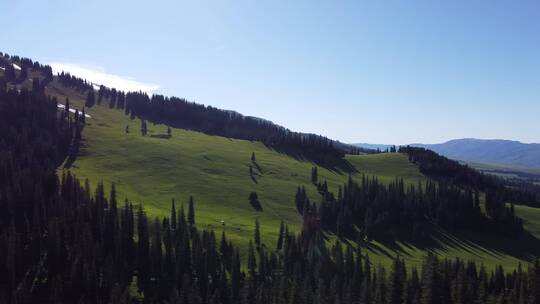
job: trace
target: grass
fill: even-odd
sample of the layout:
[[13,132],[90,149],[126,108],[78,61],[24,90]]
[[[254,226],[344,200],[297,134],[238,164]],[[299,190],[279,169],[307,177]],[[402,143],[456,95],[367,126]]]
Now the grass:
[[515,215],[523,219],[524,223],[524,228],[533,235],[538,238],[540,238],[540,208],[536,208],[522,205],[515,205]]
[[403,178],[405,183],[417,185],[420,182],[425,182],[426,178],[421,174],[417,167],[411,164],[408,160],[407,156],[397,153],[382,153],[384,154],[362,155],[347,155],[346,160],[350,162],[358,171],[358,174],[365,174],[369,176],[376,176],[381,182],[386,183],[393,181],[398,177]]
[[[276,239],[281,218],[295,231],[299,228],[301,220],[295,209],[294,198],[297,186],[305,186],[312,200],[317,201],[318,195],[315,186],[310,183],[310,171],[314,163],[298,160],[270,149],[259,142],[232,139],[173,128],[171,139],[158,136],[166,133],[167,126],[148,123],[149,134],[142,137],[140,130],[140,120],[132,120],[121,111],[109,109],[105,103],[86,110],[93,117],[88,119],[84,132],[84,140],[80,155],[69,169],[81,179],[88,178],[94,186],[99,180],[108,185],[115,181],[119,197],[127,197],[131,202],[142,203],[149,214],[157,216],[169,215],[171,200],[186,202],[191,194],[195,197],[198,226],[225,229],[230,237],[241,239],[251,237],[254,218],[258,217],[261,223],[261,231],[268,242]],[[357,171],[353,175],[377,173],[377,167],[381,168],[380,178],[384,181],[393,179],[398,175],[415,182],[423,177],[418,171],[403,155],[397,154],[347,156],[347,160],[356,165]],[[348,172],[319,168],[319,179],[327,180],[331,190],[335,191],[349,176]],[[251,191],[257,191],[263,207],[263,212],[254,212],[247,199]],[[70,90],[70,104],[81,109],[84,95]],[[249,173],[252,151],[256,156],[256,161],[261,170],[254,169],[254,180]],[[65,94],[65,89],[58,91],[51,88],[51,94]],[[392,167],[398,168],[392,176]],[[129,125],[129,133],[124,132]]]
[[[293,231],[298,231],[302,221],[295,209],[294,198],[297,186],[305,186],[309,196],[314,202],[319,200],[315,186],[310,183],[310,171],[314,164],[308,161],[296,159],[268,148],[259,142],[232,139],[173,128],[171,138],[165,138],[167,126],[148,123],[149,135],[141,136],[139,120],[132,120],[121,111],[108,109],[108,101],[86,110],[93,117],[88,119],[83,135],[84,142],[79,155],[69,169],[81,179],[89,179],[92,185],[102,180],[108,188],[112,182],[116,183],[119,201],[127,198],[133,202],[142,204],[149,215],[157,217],[168,216],[172,199],[185,204],[191,194],[195,199],[197,225],[201,228],[214,228],[219,234],[223,229],[233,242],[244,249],[252,236],[255,218],[260,220],[262,241],[273,249],[276,240],[280,221],[284,220]],[[499,264],[511,268],[516,267],[518,261],[529,260],[531,256],[518,253],[517,249],[527,245],[527,240],[494,239],[484,236],[456,236],[440,231],[434,237],[434,243],[428,246],[401,242],[384,243],[373,241],[365,247],[373,262],[388,265],[397,254],[403,256],[409,264],[418,266],[427,250],[449,258],[472,259],[484,263],[490,268]],[[381,181],[387,183],[401,176],[407,184],[416,184],[425,179],[416,166],[410,163],[405,155],[397,153],[369,155],[347,155],[345,159],[355,169],[349,173],[337,169],[331,170],[319,167],[319,180],[327,180],[330,190],[336,192],[339,185],[345,182],[349,175],[357,179],[363,174],[376,176]],[[82,108],[85,95],[52,82],[47,89],[48,93],[57,96],[61,102],[68,96],[72,105],[77,108]],[[522,209],[520,205],[515,211],[526,219],[526,227],[536,233],[540,232],[540,210]],[[248,196],[251,191],[257,191],[263,208],[262,212],[255,211],[248,202]],[[254,151],[259,170],[254,168],[254,178],[249,175],[250,157]],[[329,235],[329,241],[335,240],[335,236]],[[124,131],[129,126],[129,134]]]

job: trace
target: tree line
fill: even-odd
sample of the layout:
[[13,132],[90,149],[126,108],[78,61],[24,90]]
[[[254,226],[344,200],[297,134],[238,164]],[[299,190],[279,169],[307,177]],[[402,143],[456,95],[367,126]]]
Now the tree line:
[[150,96],[141,92],[130,92],[125,94],[125,111],[128,115],[157,123],[163,123],[174,127],[198,131],[208,134],[241,139],[260,141],[271,147],[304,157],[319,163],[331,163],[343,158],[344,151],[335,147],[333,140],[317,135],[294,132],[266,120],[254,117],[245,116],[233,111],[222,110],[211,106],[206,106],[175,97],[165,97],[161,95],[154,95]]
[[240,139],[259,141],[270,147],[299,158],[305,158],[322,165],[333,165],[341,161],[345,153],[357,154],[370,151],[340,143],[319,135],[295,132],[264,119],[243,115],[237,112],[219,109],[211,106],[207,106],[176,97],[166,97],[162,95],[149,95],[143,92],[123,92],[100,85],[97,96],[90,82],[61,71],[58,75],[58,81],[63,85],[87,92],[85,107],[91,107],[107,99],[110,108],[123,109],[126,115],[130,115],[132,119],[137,118],[159,124],[165,124],[173,127],[197,131],[208,134]]
[[318,205],[310,201],[304,188],[298,188],[295,198],[297,210],[303,216],[305,228],[311,230],[323,229],[335,232],[338,236],[360,240],[376,238],[398,238],[409,237],[420,239],[428,237],[427,232],[432,231],[431,227],[436,226],[452,232],[465,231],[482,231],[499,235],[516,236],[523,232],[523,221],[514,214],[513,205],[507,207],[499,192],[488,191],[485,198],[485,213],[481,210],[479,192],[471,189],[465,189],[448,183],[428,181],[414,185],[406,186],[402,179],[397,179],[386,186],[375,177],[369,178],[363,174],[358,183],[351,178],[343,185],[339,187],[337,197],[329,191],[325,181],[316,186],[321,194],[321,201]]
[[[47,65],[43,65],[38,62],[25,57],[13,56],[0,52],[0,67],[3,67],[5,69],[4,74],[4,80],[7,82],[20,82],[26,80],[29,76],[28,71],[31,69],[37,71],[41,73],[43,77],[43,81],[45,84],[53,80],[53,75],[52,68]],[[17,64],[21,69],[18,73],[18,76],[15,67],[14,69],[13,63]]]
[[[167,97],[160,95],[149,96],[142,92],[125,92],[101,85],[96,96],[92,83],[69,73],[62,71],[56,75],[59,83],[66,87],[71,87],[87,94],[85,106],[91,107],[107,99],[110,108],[122,109],[133,118],[138,118],[156,123],[162,123],[170,126],[203,132],[207,134],[242,139],[260,141],[270,147],[295,157],[308,159],[324,166],[334,166],[342,161],[344,154],[374,153],[374,151],[341,143],[319,135],[295,132],[261,118],[246,116],[233,111],[223,110],[211,106],[207,106],[176,97]],[[47,80],[44,84],[53,79],[52,69],[48,66],[34,62],[34,70],[43,72]],[[27,67],[29,59],[6,55],[6,62],[17,61]],[[9,75],[12,68],[11,64],[5,64],[10,68]],[[26,74],[26,68],[22,69]],[[8,81],[14,80],[9,77]]]
[[474,188],[483,191],[497,192],[502,198],[508,202],[520,203],[529,205],[540,206],[540,187],[531,183],[508,180],[503,179],[493,175],[485,174],[466,165],[461,164],[457,161],[451,160],[432,151],[424,148],[406,146],[399,148],[399,152],[407,154],[410,161],[418,165],[421,172],[431,178],[462,186]]

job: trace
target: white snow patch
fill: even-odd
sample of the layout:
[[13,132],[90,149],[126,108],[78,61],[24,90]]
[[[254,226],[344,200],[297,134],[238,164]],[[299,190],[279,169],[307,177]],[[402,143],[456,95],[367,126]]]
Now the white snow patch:
[[[82,114],[82,112],[72,108],[71,108],[68,110],[72,113],[74,113],[78,112]],[[65,109],[65,105],[63,104],[58,104],[57,107],[61,109]],[[91,118],[91,116],[85,113],[85,117],[87,118]]]
[[14,63],[12,64],[15,69],[15,70],[19,70],[20,72],[21,68],[21,67]]
[[92,83],[92,86],[94,90],[99,90],[100,88],[100,86],[94,83]]
[[5,70],[5,68],[1,67],[0,68],[1,70]]

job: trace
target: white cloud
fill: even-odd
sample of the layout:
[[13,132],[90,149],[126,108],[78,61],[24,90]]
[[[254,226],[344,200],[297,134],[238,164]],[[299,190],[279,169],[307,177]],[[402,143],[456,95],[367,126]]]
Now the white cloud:
[[67,72],[78,77],[85,79],[97,85],[103,85],[107,87],[125,91],[142,91],[151,94],[159,88],[159,85],[137,81],[128,77],[121,76],[108,73],[103,68],[87,67],[76,64],[59,62],[52,62],[48,64],[52,67],[54,73]]

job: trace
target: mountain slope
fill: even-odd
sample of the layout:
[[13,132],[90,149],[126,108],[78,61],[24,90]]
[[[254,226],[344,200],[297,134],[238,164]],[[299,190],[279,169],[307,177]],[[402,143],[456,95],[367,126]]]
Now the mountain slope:
[[[311,161],[278,151],[256,141],[234,139],[171,127],[172,137],[167,137],[167,125],[147,123],[148,133],[145,137],[141,133],[141,120],[125,114],[122,109],[110,108],[106,96],[101,103],[85,109],[88,116],[82,135],[83,142],[78,155],[59,168],[59,172],[68,169],[82,180],[88,179],[93,189],[97,183],[103,182],[107,190],[114,181],[119,200],[126,198],[135,203],[141,203],[150,217],[161,217],[169,214],[172,199],[179,201],[186,207],[189,196],[194,195],[197,227],[213,227],[217,231],[226,230],[228,238],[245,250],[248,240],[252,237],[255,219],[260,219],[262,240],[270,247],[274,246],[281,219],[285,221],[292,231],[299,232],[302,220],[295,206],[295,193],[298,186],[305,186],[311,202],[319,203],[321,197],[310,180],[310,169],[316,165]],[[500,264],[513,268],[521,260],[528,260],[537,254],[539,246],[536,238],[531,239],[530,235],[514,240],[479,233],[464,235],[454,235],[434,229],[433,234],[434,242],[427,244],[403,240],[384,241],[372,240],[362,245],[375,263],[389,264],[397,254],[404,256],[411,265],[419,265],[424,254],[429,251],[451,258],[457,257],[482,261],[490,267]],[[388,183],[401,176],[407,185],[415,185],[426,179],[404,154],[396,153],[366,155],[346,155],[343,159],[344,167],[319,167],[319,181],[327,180],[331,192],[338,193],[338,189],[350,176],[358,181],[362,174],[376,177],[384,183]],[[45,86],[46,93],[57,98],[62,105],[68,97],[72,108],[83,109],[89,89],[77,89],[61,83],[57,76]],[[263,208],[261,212],[254,210],[247,199],[251,191],[256,191]],[[27,79],[19,82],[10,82],[9,87],[32,87],[32,81]],[[29,70],[30,77],[39,76],[37,71]],[[330,232],[327,236],[330,242],[336,238]],[[255,152],[256,164],[251,161],[251,154]]]
[[[191,194],[195,200],[197,225],[226,231],[228,237],[244,249],[252,236],[255,218],[260,220],[262,239],[267,244],[274,244],[282,218],[292,231],[299,231],[302,221],[295,207],[294,198],[296,187],[305,186],[311,200],[317,203],[320,199],[315,186],[310,182],[310,170],[315,164],[309,161],[297,159],[269,148],[261,143],[207,135],[203,133],[173,128],[171,139],[160,136],[166,133],[167,126],[148,123],[149,134],[143,137],[140,132],[141,121],[137,119],[132,120],[121,111],[108,108],[107,101],[86,110],[90,116],[84,129],[83,142],[80,153],[69,169],[81,179],[88,178],[93,186],[101,180],[107,185],[116,182],[118,196],[142,204],[149,215],[159,217],[168,215],[172,197],[186,205]],[[396,254],[404,255],[411,265],[420,265],[426,249],[447,257],[457,257],[483,261],[489,267],[500,264],[513,268],[519,260],[529,259],[536,245],[528,239],[513,241],[483,235],[455,236],[442,231],[436,233],[437,242],[428,245],[414,244],[404,241],[388,243],[374,240],[364,246],[374,262],[389,265]],[[327,180],[331,192],[337,193],[338,187],[347,180],[349,175],[358,180],[362,174],[376,177],[386,184],[401,176],[410,186],[426,179],[415,165],[409,162],[406,155],[398,153],[384,153],[365,155],[346,155],[345,160],[350,165],[349,170],[318,168],[320,181]],[[62,100],[68,96],[73,107],[82,108],[85,94],[61,86],[55,81],[48,85],[49,92]],[[263,208],[262,212],[255,211],[248,202],[248,196],[251,191],[257,192]],[[249,174],[250,157],[253,151],[260,169],[255,170],[254,181]],[[128,124],[130,132],[126,135],[125,128]],[[529,242],[529,249],[523,242]]]
[[[295,209],[294,196],[298,186],[305,186],[308,194],[314,202],[320,200],[316,188],[310,181],[310,169],[317,165],[307,160],[301,160],[271,149],[259,142],[233,139],[174,128],[170,138],[164,137],[168,126],[148,123],[148,136],[142,136],[140,119],[131,119],[120,110],[109,109],[107,101],[85,110],[92,117],[87,119],[83,135],[83,143],[78,158],[68,168],[80,179],[89,179],[93,186],[101,180],[107,185],[115,181],[119,197],[143,204],[147,212],[154,216],[168,215],[172,198],[186,205],[190,195],[194,195],[197,212],[197,220],[200,225],[223,228],[231,239],[243,240],[251,237],[255,218],[259,218],[264,238],[271,242],[276,239],[281,218],[295,231],[301,227],[301,217]],[[327,180],[330,190],[337,193],[338,186],[345,182],[349,175],[376,174],[384,181],[390,181],[400,176],[413,185],[425,178],[402,154],[380,154],[376,155],[347,155],[346,160],[350,166],[349,170],[318,167],[320,181]],[[48,87],[50,94],[62,100],[69,96],[71,106],[80,109],[84,106],[84,94],[52,82]],[[256,212],[249,203],[248,196],[251,191],[257,192],[264,211]],[[256,158],[256,165],[251,162],[252,152]],[[254,173],[252,178],[250,174],[250,165]],[[129,125],[129,133],[124,132]]]
[[540,168],[540,144],[527,144],[516,141],[504,140],[461,139],[458,139],[439,144],[413,144],[413,146],[423,147],[434,151],[450,158],[470,162],[493,164],[531,168]]

